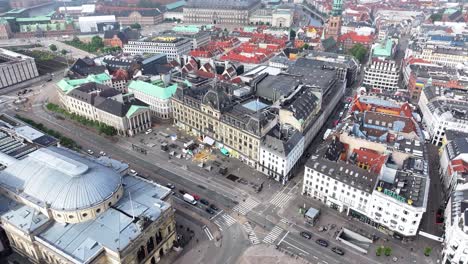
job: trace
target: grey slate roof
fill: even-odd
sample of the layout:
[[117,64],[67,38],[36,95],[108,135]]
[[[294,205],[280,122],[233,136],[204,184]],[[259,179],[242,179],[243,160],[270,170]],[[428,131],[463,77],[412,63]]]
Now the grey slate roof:
[[72,210],[88,208],[100,203],[115,193],[121,186],[121,177],[117,174],[113,170],[98,164],[68,149],[53,147],[39,149],[20,160],[18,160],[0,172],[0,184],[8,189],[17,190],[22,190],[22,194],[32,197],[40,202],[50,204],[51,208],[58,210]]
[[289,154],[300,141],[303,137],[302,133],[294,129],[290,136],[289,134],[286,139],[282,139],[277,135],[274,134],[272,129],[272,131],[264,137],[261,143],[263,148],[265,148],[279,156],[287,157]]

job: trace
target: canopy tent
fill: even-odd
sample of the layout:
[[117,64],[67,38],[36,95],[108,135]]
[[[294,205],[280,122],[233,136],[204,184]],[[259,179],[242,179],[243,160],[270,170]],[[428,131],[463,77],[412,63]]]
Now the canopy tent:
[[229,156],[229,151],[227,149],[223,147],[223,148],[220,149],[221,153],[226,156]]

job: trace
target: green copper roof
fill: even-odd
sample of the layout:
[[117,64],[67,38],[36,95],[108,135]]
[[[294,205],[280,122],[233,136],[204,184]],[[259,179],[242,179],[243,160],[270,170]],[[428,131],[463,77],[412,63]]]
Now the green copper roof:
[[387,57],[387,58],[392,56],[392,52],[393,42],[391,39],[387,39],[384,43],[380,43],[378,44],[374,47],[372,56],[375,57]]
[[127,118],[131,117],[132,115],[140,109],[145,109],[149,108],[145,106],[132,105],[127,112],[126,115]]
[[15,14],[24,12],[26,9],[22,8],[20,9],[13,9],[9,10],[6,14]]
[[71,79],[73,80],[67,79],[63,79],[57,83],[57,85],[64,93],[68,93],[76,87],[82,84],[92,82],[102,84],[106,81],[111,79],[111,77],[106,73],[100,73],[102,74],[93,75],[89,75],[85,78],[81,79]]
[[178,2],[174,2],[166,5],[166,9],[169,10],[175,9],[180,7],[186,5],[186,2],[184,1],[176,1]]
[[256,27],[243,27],[243,31],[248,32],[253,32],[258,28]]
[[195,25],[188,25],[184,26],[177,26],[173,27],[173,30],[177,32],[185,32],[198,33],[200,31],[200,27]]
[[51,18],[46,16],[37,16],[37,17],[19,18],[16,19],[16,21],[20,23],[23,22],[47,22],[51,21]]
[[166,87],[164,87],[153,84],[138,80],[131,82],[128,87],[129,89],[133,89],[154,97],[161,99],[167,99],[171,98],[174,93],[176,92],[177,88],[177,84],[174,84],[170,86]]

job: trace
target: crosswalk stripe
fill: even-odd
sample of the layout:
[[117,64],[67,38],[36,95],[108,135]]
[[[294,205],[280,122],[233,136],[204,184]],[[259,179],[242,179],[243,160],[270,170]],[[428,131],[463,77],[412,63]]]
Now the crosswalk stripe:
[[214,237],[213,236],[210,231],[206,226],[205,228],[203,228],[207,236],[210,241],[213,240]]
[[252,244],[255,245],[260,243],[260,241],[253,230],[253,229],[249,223],[247,222],[243,224],[244,228],[246,231],[248,235],[248,237]]
[[285,193],[279,192],[270,200],[270,203],[276,206],[281,208],[285,206],[289,201],[292,197],[291,195]]
[[222,232],[223,230],[223,229],[221,225],[218,220],[215,220],[214,222],[218,227]]
[[233,210],[243,215],[245,215],[259,204],[260,203],[254,200],[249,197],[246,201],[239,204],[234,207]]
[[279,236],[284,230],[281,228],[277,226],[275,226],[272,230],[263,240],[264,243],[267,243],[272,244]]

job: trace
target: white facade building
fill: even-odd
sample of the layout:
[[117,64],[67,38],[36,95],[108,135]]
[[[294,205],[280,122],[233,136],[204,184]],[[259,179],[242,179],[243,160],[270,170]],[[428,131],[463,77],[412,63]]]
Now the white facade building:
[[343,162],[338,163],[314,156],[306,163],[302,193],[324,203],[328,206],[341,212],[346,211],[348,215],[352,209],[364,215],[368,214],[371,195],[375,187],[377,176],[372,174],[367,171],[355,166],[350,165]]
[[447,89],[439,87],[427,86],[429,87],[424,88],[421,94],[418,105],[423,116],[423,124],[430,136],[432,144],[440,146],[445,135],[445,131],[448,129],[459,132],[468,133],[468,118],[466,114],[468,111],[468,106],[467,101],[468,91],[461,89]]
[[154,54],[162,53],[167,55],[168,61],[174,60],[179,56],[186,55],[191,51],[193,43],[190,39],[175,37],[157,37],[144,41],[130,41],[124,45],[123,52],[133,55]]
[[135,98],[139,99],[139,100],[148,104],[152,115],[160,119],[170,119],[172,116],[171,98],[177,89],[177,84],[173,84],[169,86],[165,87],[150,83],[138,80],[135,80],[130,83],[128,88],[129,92],[134,94]]
[[115,23],[116,19],[114,15],[108,15],[104,16],[89,16],[79,17],[78,22],[79,22],[80,30],[83,33],[87,33],[98,32],[98,24],[101,23]]
[[427,45],[421,48],[413,50],[409,49],[406,52],[406,57],[411,56],[422,59],[429,62],[445,66],[451,67],[455,67],[459,65],[466,64],[468,61],[468,49],[464,48],[445,46]]
[[441,263],[468,263],[468,188],[468,184],[464,184],[459,186],[452,194],[447,204],[444,215],[445,223],[445,234],[441,259]]
[[373,58],[371,60],[371,64],[365,67],[365,75],[364,79],[363,84],[370,86],[372,88],[377,88],[394,91],[398,88],[399,71],[399,67],[397,67],[396,62],[392,60]]
[[273,135],[267,134],[262,140],[260,145],[258,170],[263,173],[274,178],[275,180],[284,184],[288,181],[298,160],[299,160],[303,153],[304,147],[304,137],[300,132],[296,131],[289,135],[284,140]]

